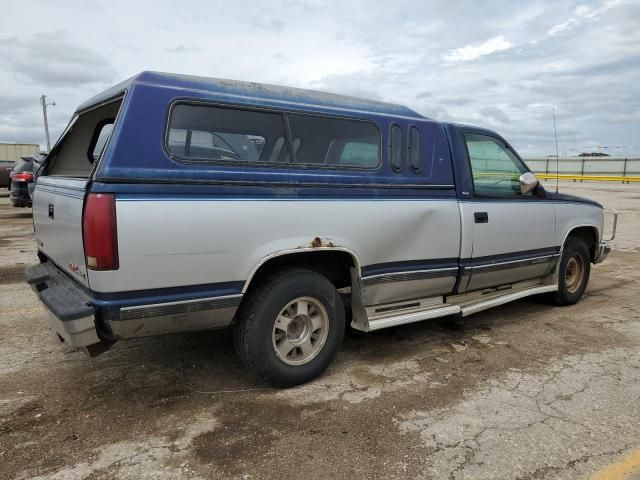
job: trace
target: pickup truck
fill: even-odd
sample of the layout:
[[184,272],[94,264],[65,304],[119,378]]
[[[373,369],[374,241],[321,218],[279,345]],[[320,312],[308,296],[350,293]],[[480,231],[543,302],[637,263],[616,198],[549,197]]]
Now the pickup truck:
[[399,105],[279,86],[151,72],[144,72],[97,95],[79,107],[43,165],[34,193],[34,226],[40,264],[27,271],[27,279],[42,303],[50,325],[62,341],[96,355],[120,340],[159,334],[232,327],[238,354],[259,377],[276,386],[297,385],[319,376],[335,356],[347,326],[363,332],[451,315],[464,316],[531,295],[543,295],[561,307],[578,302],[587,287],[591,265],[604,261],[610,249],[603,236],[604,210],[600,203],[546,190],[506,140],[488,129],[435,121]]

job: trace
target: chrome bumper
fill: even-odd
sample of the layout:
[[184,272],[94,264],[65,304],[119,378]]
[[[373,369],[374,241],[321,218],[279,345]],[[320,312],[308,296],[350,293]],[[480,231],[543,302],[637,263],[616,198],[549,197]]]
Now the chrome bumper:
[[617,211],[611,208],[605,207],[604,209],[604,213],[608,213],[612,215],[613,216],[612,223],[612,229],[611,236],[608,238],[603,239],[603,243],[606,243],[613,240],[615,239],[617,228],[618,215]]
[[604,238],[604,231],[603,234],[603,238],[597,250],[596,250],[593,263],[596,264],[603,262],[611,251],[611,246],[610,248],[609,242],[615,238],[617,229],[618,214],[616,210],[610,208],[604,207],[604,213],[612,215],[611,234],[609,238]]
[[26,270],[27,281],[37,295],[43,307],[49,325],[62,341],[75,348],[86,347],[101,343],[96,328],[94,308],[91,304],[91,299],[86,291],[63,273],[49,261]]
[[42,302],[41,303],[44,309],[47,320],[50,327],[60,338],[64,343],[72,347],[77,348],[87,347],[102,342],[98,336],[93,315],[71,320],[63,320],[59,318]]
[[611,251],[611,248],[608,243],[609,242],[603,241],[600,245],[595,254],[594,260],[594,264],[597,264],[603,262]]

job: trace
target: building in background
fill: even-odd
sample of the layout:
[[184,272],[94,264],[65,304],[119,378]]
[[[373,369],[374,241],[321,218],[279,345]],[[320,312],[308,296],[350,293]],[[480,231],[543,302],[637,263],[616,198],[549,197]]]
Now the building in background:
[[40,152],[40,146],[36,144],[3,143],[0,143],[0,161],[11,161],[15,162],[19,160],[22,156],[30,156]]
[[39,153],[40,149],[39,145],[35,144],[0,143],[0,188],[6,188],[10,186],[10,173],[18,161],[23,157],[30,157]]

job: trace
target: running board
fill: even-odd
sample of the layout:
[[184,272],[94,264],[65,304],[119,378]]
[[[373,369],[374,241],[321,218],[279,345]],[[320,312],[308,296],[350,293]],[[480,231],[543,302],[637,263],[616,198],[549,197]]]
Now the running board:
[[[437,298],[424,299],[408,304],[404,313],[391,314],[385,311],[385,316],[371,319],[361,328],[352,322],[354,328],[364,331],[370,331],[442,317],[457,314],[463,317],[494,307],[533,295],[557,291],[557,284],[543,285],[538,285],[499,295],[494,294],[491,298],[482,299],[477,297],[467,303],[463,303],[462,299],[458,298],[459,304],[446,303],[432,304]],[[416,302],[423,308],[416,310]],[[403,307],[403,304],[399,304],[395,307]],[[432,308],[424,308],[430,304]]]
[[480,311],[504,304],[526,297],[533,295],[557,291],[558,287],[556,283],[552,285],[545,285],[521,290],[502,295],[485,300],[480,301],[461,306],[460,314],[464,317]]
[[424,320],[441,317],[449,315],[457,314],[461,312],[461,307],[457,305],[449,305],[436,308],[415,312],[396,315],[374,320],[368,322],[368,331],[371,331],[394,326],[412,323]]

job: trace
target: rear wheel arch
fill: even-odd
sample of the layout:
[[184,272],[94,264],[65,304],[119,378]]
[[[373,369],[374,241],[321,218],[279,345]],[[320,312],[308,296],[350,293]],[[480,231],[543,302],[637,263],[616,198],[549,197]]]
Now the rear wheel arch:
[[298,267],[307,269],[321,274],[331,281],[337,289],[351,286],[351,268],[355,269],[359,278],[361,265],[354,252],[345,248],[335,247],[314,247],[276,252],[262,259],[252,270],[243,288],[243,294],[257,286],[261,280],[284,268]]

